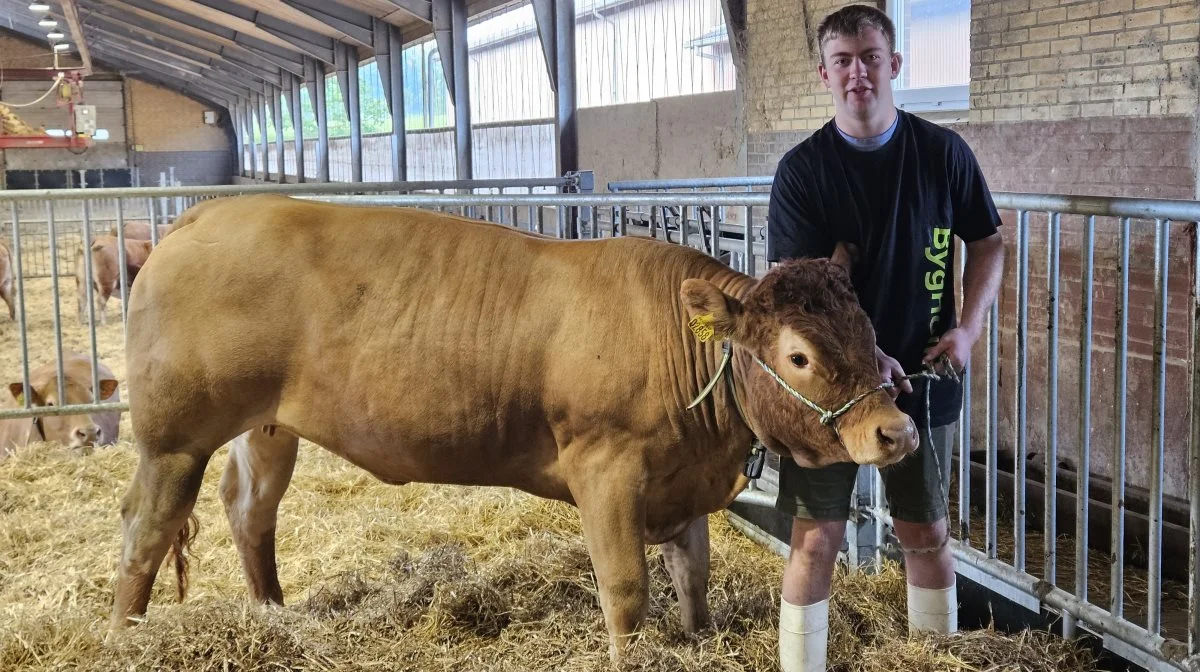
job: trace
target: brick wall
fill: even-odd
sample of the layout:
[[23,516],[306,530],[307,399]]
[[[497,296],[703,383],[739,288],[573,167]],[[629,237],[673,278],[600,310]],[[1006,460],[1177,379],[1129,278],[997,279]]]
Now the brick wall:
[[992,0],[972,2],[971,102],[970,121],[977,122],[1066,119],[1158,115],[1194,115],[1197,103],[1199,9],[1195,0],[1094,0],[1087,2],[1062,2],[1058,0]]
[[203,111],[216,109],[156,85],[133,79],[128,79],[129,98],[130,143],[141,146],[136,151],[150,152],[187,151],[230,151],[227,137],[221,126],[204,124]]

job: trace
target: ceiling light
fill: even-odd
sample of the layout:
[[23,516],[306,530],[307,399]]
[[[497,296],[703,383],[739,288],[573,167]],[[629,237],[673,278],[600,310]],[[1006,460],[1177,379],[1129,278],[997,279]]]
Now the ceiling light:
[[63,51],[69,49],[70,45],[67,43],[58,43],[53,45],[53,50],[58,51]]
[[45,3],[34,2],[29,5],[29,10],[36,12],[46,12],[50,10],[50,6]]
[[50,40],[59,40],[64,38],[64,33],[56,31],[52,31],[47,34],[47,38]]
[[57,27],[58,24],[56,20],[48,18],[44,18],[38,21],[38,25],[42,27],[49,28]]

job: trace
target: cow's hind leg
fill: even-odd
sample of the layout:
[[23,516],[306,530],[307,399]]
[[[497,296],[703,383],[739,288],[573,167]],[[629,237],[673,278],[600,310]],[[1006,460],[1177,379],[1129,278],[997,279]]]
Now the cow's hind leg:
[[684,630],[689,633],[695,633],[709,624],[707,593],[710,567],[708,517],[702,516],[693,522],[675,538],[661,545],[662,551],[667,569],[678,597]]
[[252,599],[257,602],[283,604],[283,597],[277,574],[275,550],[276,517],[279,504],[291,480],[296,459],[299,439],[295,435],[273,426],[255,428],[235,439],[230,450],[229,460],[220,482],[220,492],[241,559],[245,576]]
[[630,640],[644,619],[648,609],[648,571],[645,556],[645,521],[643,499],[638,488],[641,474],[634,468],[626,469],[616,465],[594,465],[573,471],[584,476],[570,486],[580,512],[583,531],[596,577],[600,600],[610,638],[610,656],[614,663],[620,661]]
[[124,498],[121,509],[123,538],[111,624],[112,628],[119,628],[145,613],[157,572],[169,548],[173,549],[181,601],[186,591],[186,550],[195,531],[188,522],[202,481],[207,461],[214,450],[156,450],[142,444],[139,464],[132,483]]

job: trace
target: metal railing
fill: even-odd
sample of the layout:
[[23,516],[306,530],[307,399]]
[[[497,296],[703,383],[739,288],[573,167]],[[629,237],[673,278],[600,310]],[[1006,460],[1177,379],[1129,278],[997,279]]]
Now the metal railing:
[[[1200,216],[1200,202],[996,193],[993,199],[1011,221],[1003,233],[1015,251],[1001,299],[991,309],[987,333],[964,377],[964,402],[955,454],[957,497],[952,498],[955,537],[951,545],[961,574],[1035,611],[1043,609],[1062,615],[1068,637],[1083,629],[1099,634],[1109,649],[1144,666],[1165,669],[1200,669],[1200,529],[1200,415],[1193,410],[1200,394],[1197,360],[1200,353],[1200,285],[1194,223]],[[664,237],[668,242],[696,247],[753,276],[766,272],[762,226],[755,227],[755,213],[765,213],[770,195],[762,192],[707,191],[528,194],[396,194],[394,185],[372,192],[363,185],[299,185],[167,190],[191,199],[235,192],[290,192],[314,200],[438,209],[551,235],[596,238],[629,235]],[[874,469],[869,467],[849,544],[855,558],[877,557],[890,520]],[[1141,397],[1129,394],[1133,361],[1148,364],[1149,447],[1145,469],[1131,459],[1126,447]],[[0,418],[127,409],[125,404],[6,410]],[[1112,394],[1111,429],[1106,441],[1096,441],[1098,422],[1093,407],[1107,400],[1100,392]],[[1108,570],[1090,556],[1100,543],[1095,522],[1108,512]],[[699,208],[739,215],[740,225],[713,226],[694,214]],[[1164,546],[1182,534],[1187,568],[1164,562]],[[1044,470],[1026,469],[1036,424],[1044,447]],[[1096,329],[1099,298],[1112,307],[1113,334],[1102,337]],[[1186,583],[1186,594],[1164,621],[1165,586]],[[1075,547],[1059,552],[1059,520],[1073,518]],[[1078,456],[1071,493],[1057,462],[1071,454]],[[1144,600],[1136,605],[1125,599],[1130,573],[1136,571]],[[1058,421],[1067,404],[1057,397],[1076,395],[1079,412],[1069,424]],[[740,501],[768,505],[771,494],[760,489],[743,492]],[[1065,273],[1065,255],[1079,273],[1077,302],[1065,301],[1076,280]],[[1030,407],[1039,395],[1055,401],[1036,423]],[[1078,366],[1064,366],[1056,353],[1063,347],[1078,348]],[[1167,395],[1168,366],[1176,382],[1186,378],[1181,400]],[[1073,451],[1060,450],[1059,439],[1071,426],[1078,433]],[[1030,515],[1030,486],[1041,490],[1041,516]],[[1045,327],[1045,359],[1035,361],[1037,330]],[[1088,581],[1102,575],[1111,579],[1108,591],[1090,591]],[[1100,506],[1089,488],[1107,482],[1107,500]],[[1062,370],[1081,372],[1073,385],[1059,386]],[[1039,532],[1043,551],[1030,558],[1026,547]],[[1112,443],[1109,461],[1093,459],[1094,452]],[[1189,470],[1182,486],[1178,471],[1166,471],[1167,461]],[[1094,385],[1099,361],[1105,362],[1104,386]],[[1187,416],[1168,426],[1168,408]],[[1140,246],[1153,251],[1148,260],[1130,252]],[[1187,283],[1169,269],[1182,261]],[[1097,244],[1099,229],[1115,244],[1107,247]],[[1185,324],[1186,338],[1168,328],[1173,323]],[[1096,263],[1097,253],[1115,257],[1112,264]],[[68,200],[79,195],[48,194],[46,200]],[[971,447],[981,436],[981,465]],[[1044,382],[1045,395],[1030,394],[1030,388]],[[1127,549],[1144,545],[1144,557],[1135,557]],[[1098,271],[1106,276],[1103,296],[1097,284]],[[1154,286],[1131,297],[1139,282]],[[1149,328],[1149,335],[1131,333],[1130,326]],[[1111,471],[1105,479],[1093,472],[1103,466]],[[1002,467],[1005,447],[1011,468]],[[1062,559],[1074,559],[1070,573]]]

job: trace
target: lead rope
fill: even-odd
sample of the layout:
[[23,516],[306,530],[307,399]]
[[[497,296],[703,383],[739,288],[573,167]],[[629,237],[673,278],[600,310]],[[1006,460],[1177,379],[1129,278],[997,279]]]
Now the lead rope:
[[951,380],[955,382],[961,382],[960,376],[951,364],[947,355],[943,353],[936,361],[940,364],[947,373],[938,373],[932,364],[926,364],[925,370],[908,376],[903,377],[908,380],[919,378],[927,379],[924,396],[925,408],[925,425],[938,479],[939,491],[939,497],[945,492],[945,509],[947,520],[947,527],[946,534],[938,545],[932,547],[913,549],[902,549],[908,553],[925,555],[937,553],[949,543],[949,500],[950,494],[943,471],[939,454],[932,435],[930,403],[930,390],[934,381]]

